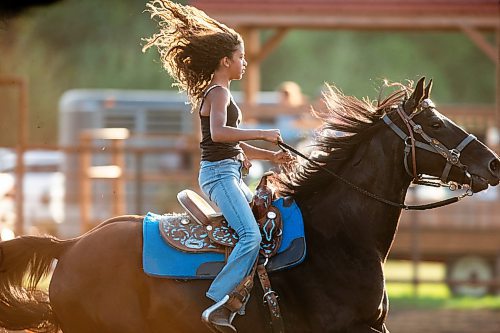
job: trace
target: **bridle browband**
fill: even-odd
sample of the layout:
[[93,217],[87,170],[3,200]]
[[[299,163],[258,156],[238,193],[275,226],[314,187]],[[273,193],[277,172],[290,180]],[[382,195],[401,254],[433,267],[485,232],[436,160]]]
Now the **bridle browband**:
[[[452,166],[458,167],[464,171],[468,177],[472,179],[467,171],[468,167],[460,162],[460,154],[463,149],[476,138],[474,135],[470,134],[458,144],[456,148],[450,150],[438,140],[426,134],[423,130],[421,125],[415,123],[412,119],[414,116],[427,109],[434,109],[436,105],[429,99],[424,99],[416,110],[409,116],[404,112],[403,103],[392,107],[402,119],[409,131],[409,136],[397,126],[392,121],[386,113],[381,119],[405,142],[404,157],[404,163],[406,171],[412,179],[413,183],[420,185],[427,185],[437,187],[446,186],[453,190],[457,189],[461,186],[453,182],[446,182]],[[467,196],[473,196],[469,186],[466,192],[460,195],[437,202],[421,205],[408,205],[391,201],[363,189],[317,162],[306,156],[289,145],[281,141],[277,143],[281,149],[289,151],[303,158],[347,185],[364,194],[365,195],[385,204],[407,210],[424,210],[441,207],[447,205],[457,202]],[[426,177],[416,172],[416,148],[420,148],[441,155],[447,162],[442,174],[441,178],[433,177]],[[414,137],[414,133],[419,134],[427,143],[416,141]],[[408,165],[408,158],[411,151],[412,155],[412,172],[410,172]]]
[[[405,142],[404,157],[404,163],[405,169],[409,176],[413,177],[412,182],[416,184],[434,186],[438,187],[443,184],[453,190],[457,189],[459,185],[453,182],[448,182],[448,177],[452,166],[456,166],[465,172],[467,177],[471,178],[468,172],[468,167],[460,162],[460,155],[462,151],[468,144],[477,139],[474,135],[468,134],[454,149],[449,149],[438,140],[426,134],[421,126],[413,121],[414,116],[428,109],[435,109],[434,103],[429,99],[424,99],[416,110],[412,114],[407,115],[403,108],[403,104],[396,105],[392,107],[397,113],[408,129],[408,135],[403,131],[391,120],[387,114],[382,117],[383,121]],[[426,177],[417,173],[416,158],[416,148],[420,148],[440,155],[447,160],[440,178]],[[416,141],[414,133],[419,134],[427,143]],[[408,158],[411,152],[412,159],[412,171],[411,173],[408,164]],[[434,181],[439,179],[440,183]]]

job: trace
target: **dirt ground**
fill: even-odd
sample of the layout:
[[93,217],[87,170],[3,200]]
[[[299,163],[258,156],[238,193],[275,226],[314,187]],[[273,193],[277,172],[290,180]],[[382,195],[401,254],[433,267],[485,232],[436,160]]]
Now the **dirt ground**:
[[[396,311],[390,310],[387,326],[391,333],[500,333],[500,310],[398,310]],[[19,333],[24,331],[7,331],[10,333]],[[0,328],[0,332],[7,332],[1,330]]]
[[405,310],[400,310],[396,311],[390,310],[387,322],[387,326],[391,333],[486,333],[500,333],[500,310]]

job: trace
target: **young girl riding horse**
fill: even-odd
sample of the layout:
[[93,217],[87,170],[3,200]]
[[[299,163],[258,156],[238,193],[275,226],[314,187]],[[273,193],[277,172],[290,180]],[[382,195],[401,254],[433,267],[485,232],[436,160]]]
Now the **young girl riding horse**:
[[259,252],[261,237],[258,225],[249,206],[252,196],[250,191],[242,179],[242,170],[248,169],[251,165],[248,159],[261,159],[279,163],[288,162],[291,158],[290,154],[280,151],[276,152],[258,148],[244,142],[248,140],[263,140],[276,144],[281,141],[280,131],[276,129],[240,129],[242,113],[232,97],[230,90],[231,81],[241,79],[247,65],[242,37],[235,31],[209,17],[203,12],[191,6],[184,6],[163,0],[154,0],[147,4],[151,17],[158,20],[159,32],[147,39],[143,50],[156,46],[161,58],[163,66],[173,78],[180,89],[186,92],[194,110],[198,110],[201,123],[201,160],[199,176],[199,185],[206,196],[218,206],[230,226],[237,232],[239,240],[223,268],[211,285],[206,295],[216,303],[205,311],[202,318],[221,332],[236,331],[231,322],[235,314],[225,306],[228,296],[251,272]]

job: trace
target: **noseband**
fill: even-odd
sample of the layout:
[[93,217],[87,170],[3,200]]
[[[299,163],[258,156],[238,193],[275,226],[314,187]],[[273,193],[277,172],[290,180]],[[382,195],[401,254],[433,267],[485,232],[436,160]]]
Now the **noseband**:
[[[459,185],[453,182],[448,181],[448,177],[452,166],[456,166],[465,172],[467,177],[471,178],[468,172],[468,167],[460,162],[460,155],[463,149],[470,143],[476,139],[475,135],[469,134],[453,149],[449,149],[437,139],[426,134],[421,126],[413,121],[414,116],[428,109],[435,109],[434,103],[429,99],[424,99],[416,110],[412,114],[407,115],[403,108],[403,103],[393,107],[408,129],[409,136],[402,130],[385,114],[381,119],[405,142],[404,157],[404,161],[405,169],[409,176],[413,178],[413,183],[417,184],[434,186],[438,187],[442,185],[435,182],[438,180],[453,190],[457,189]],[[440,178],[434,177],[425,177],[417,172],[416,148],[420,148],[439,155],[446,159],[446,164]],[[408,164],[408,158],[411,152],[412,159],[412,171],[411,173]],[[415,133],[420,135],[427,143],[415,140]]]

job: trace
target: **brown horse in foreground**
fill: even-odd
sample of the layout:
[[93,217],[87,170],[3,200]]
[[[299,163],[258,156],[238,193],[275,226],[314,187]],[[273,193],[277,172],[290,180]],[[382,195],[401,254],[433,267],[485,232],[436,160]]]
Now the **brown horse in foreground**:
[[[325,121],[325,127],[318,133],[317,149],[323,153],[315,160],[348,182],[340,181],[314,163],[299,164],[279,180],[282,190],[292,195],[303,212],[308,248],[306,260],[296,268],[271,274],[274,289],[280,297],[280,305],[287,332],[342,332],[353,333],[388,332],[385,323],[388,307],[383,268],[396,232],[402,208],[386,202],[402,203],[413,177],[412,172],[440,177],[447,181],[470,185],[472,191],[477,192],[498,184],[500,177],[500,160],[493,152],[439,113],[429,101],[430,84],[426,89],[422,78],[408,99],[404,88],[374,106],[343,95],[333,90],[325,99],[331,110],[317,115]],[[71,240],[26,236],[0,243],[0,326],[9,329],[31,329],[37,332],[56,332],[59,328],[66,333],[101,333],[206,332],[199,315],[211,303],[204,295],[210,281],[184,281],[149,277],[142,271],[142,216],[123,216],[110,219],[84,235]],[[409,134],[403,115],[397,113],[403,112],[424,131],[415,133],[415,140],[424,141],[426,136],[447,147],[446,152],[460,157],[444,177],[443,171],[449,164],[442,154],[420,148],[416,150],[416,170],[412,170],[411,154],[404,155],[405,144],[386,123],[389,118],[404,134]],[[234,323],[240,332],[270,332],[267,309],[261,304],[262,292],[255,287],[245,316],[237,317]],[[35,289],[37,282],[50,271],[53,259],[57,259],[49,290],[49,296]],[[339,130],[348,135],[335,135]],[[27,286],[22,280],[26,274]]]

